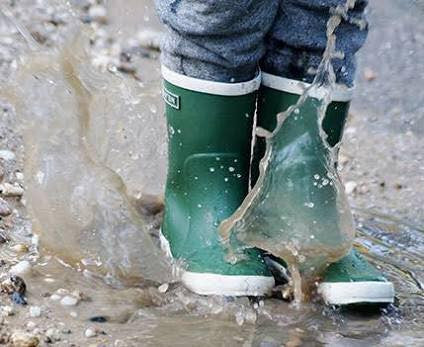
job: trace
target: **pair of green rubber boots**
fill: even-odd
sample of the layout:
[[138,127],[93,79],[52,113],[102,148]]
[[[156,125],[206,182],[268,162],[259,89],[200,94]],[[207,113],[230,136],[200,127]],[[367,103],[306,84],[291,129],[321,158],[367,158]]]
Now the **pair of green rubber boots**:
[[[251,148],[255,111],[257,112],[257,125],[270,131],[276,127],[276,114],[295,104],[306,85],[301,82],[266,74],[247,82],[237,83],[224,83],[201,80],[182,75],[163,67],[162,72],[164,79],[163,97],[166,103],[166,115],[168,124],[169,150],[168,175],[165,196],[165,212],[161,238],[162,244],[171,257],[184,261],[182,281],[187,288],[201,295],[260,296],[268,294],[274,286],[275,282],[263,258],[263,252],[257,249],[247,249],[244,259],[234,263],[228,262],[227,253],[218,234],[218,227],[222,221],[232,215],[247,195],[251,176],[253,181],[257,178],[259,159],[264,155],[264,143],[260,141],[256,144],[251,164]],[[328,267],[318,290],[327,304],[337,305],[363,303],[391,303],[394,297],[393,285],[353,249],[346,257]],[[332,147],[340,141],[349,106],[349,94],[336,92],[334,100],[329,106],[322,126],[328,136],[327,141]]]

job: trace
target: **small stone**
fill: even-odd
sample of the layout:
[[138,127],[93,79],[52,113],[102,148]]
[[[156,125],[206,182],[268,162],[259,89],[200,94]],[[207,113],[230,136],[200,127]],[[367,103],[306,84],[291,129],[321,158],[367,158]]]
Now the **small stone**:
[[41,316],[41,307],[37,306],[30,306],[29,311],[30,318],[31,317],[36,318]]
[[76,306],[78,304],[79,300],[75,297],[67,295],[68,296],[63,297],[60,302],[62,306]]
[[365,80],[370,81],[375,80],[377,78],[377,74],[371,69],[372,68],[366,67],[363,72],[363,77],[364,75]]
[[26,327],[28,330],[34,330],[32,329],[36,328],[36,323],[32,321],[28,321],[30,322],[27,322]]
[[11,267],[9,272],[10,272],[11,275],[23,275],[29,273],[31,269],[31,265],[28,261],[24,260]]
[[91,6],[88,12],[88,14],[91,20],[102,24],[106,24],[107,22],[107,12],[106,8],[100,5],[94,5],[96,6]]
[[356,191],[357,185],[357,183],[353,181],[349,181],[345,183],[345,190],[346,194],[350,195],[351,194]]
[[19,253],[24,253],[28,252],[28,246],[24,244],[17,244],[13,246],[12,245],[11,249],[16,252]]
[[73,311],[71,311],[70,314],[71,317],[76,318],[78,316],[77,312]]
[[10,209],[9,205],[4,199],[0,198],[0,217],[4,217],[9,216],[12,212],[11,207]]
[[97,336],[97,332],[93,327],[92,329],[91,327],[86,329],[84,334],[85,336],[85,337],[89,338]]
[[16,157],[16,156],[12,151],[6,150],[0,150],[0,159],[4,160],[5,161],[11,161],[15,159]]
[[12,306],[4,305],[6,306],[1,306],[0,310],[0,314],[2,317],[6,317],[14,315],[14,311]]
[[163,283],[165,284],[160,285],[158,288],[159,293],[166,293],[169,287],[169,284],[167,283]]
[[20,293],[16,292],[14,292],[13,294],[12,292],[11,298],[12,302],[16,304],[23,305],[27,305],[27,301],[24,295]]
[[61,299],[62,297],[56,294],[52,294],[50,297],[50,300],[55,301],[57,301]]
[[79,290],[75,290],[71,292],[71,295],[76,298],[80,301],[85,299],[85,298],[84,294],[80,291]]
[[24,179],[24,174],[21,172],[16,172],[15,175],[16,179],[22,182]]
[[20,331],[15,331],[11,336],[11,338],[12,346],[21,347],[37,347],[39,344],[39,339],[35,336],[32,334]]
[[55,293],[59,295],[63,295],[61,296],[69,294],[69,290],[62,288],[60,288],[56,290]]
[[22,196],[24,192],[23,188],[16,184],[13,185],[9,183],[3,183],[1,184],[0,185],[0,194],[7,197],[18,197]]
[[103,323],[107,322],[107,318],[104,316],[92,316],[94,317],[90,317],[89,320],[90,322]]
[[47,342],[53,342],[53,343],[61,340],[60,332],[59,330],[54,328],[51,328],[46,331],[45,335],[47,339]]

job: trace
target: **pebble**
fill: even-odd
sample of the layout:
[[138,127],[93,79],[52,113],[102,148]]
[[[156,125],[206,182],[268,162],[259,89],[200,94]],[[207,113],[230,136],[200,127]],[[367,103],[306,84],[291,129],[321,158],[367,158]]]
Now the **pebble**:
[[56,294],[52,294],[50,297],[51,300],[53,301],[57,301],[61,299],[61,296]]
[[86,329],[84,334],[85,336],[85,337],[89,338],[97,336],[97,332],[93,327],[92,329],[91,327]]
[[40,341],[39,341],[38,337],[37,337],[32,334],[20,331],[15,331],[11,336],[11,338],[12,346],[21,347],[36,347],[38,346]]
[[54,292],[58,295],[66,295],[70,292],[68,290],[63,288],[60,288],[58,289]]
[[13,275],[23,275],[29,273],[31,269],[31,265],[28,261],[24,260],[11,267],[9,272]]
[[31,317],[36,318],[41,316],[41,307],[37,306],[30,306],[29,311],[30,318]]
[[351,194],[356,191],[357,185],[357,183],[353,181],[349,181],[345,183],[345,190],[346,194],[350,195]]
[[50,328],[46,331],[45,335],[47,339],[47,342],[52,343],[53,341],[53,343],[61,340],[60,330],[54,328]]
[[26,328],[29,330],[34,330],[32,329],[36,328],[36,323],[32,321],[28,321],[26,325]]
[[24,191],[24,189],[18,185],[17,184],[3,183],[1,184],[0,185],[0,194],[7,197],[19,197],[23,195]]
[[0,217],[4,217],[9,216],[12,212],[12,211],[9,205],[4,199],[0,198]]
[[12,306],[4,305],[5,306],[1,306],[0,310],[0,314],[2,317],[6,317],[14,315],[14,311]]
[[78,304],[79,300],[75,297],[67,295],[68,296],[63,297],[60,302],[62,306],[76,306]]
[[26,285],[24,281],[21,277],[13,275],[6,279],[2,282],[0,284],[0,288],[1,292],[8,294],[12,294],[15,292],[17,292],[23,295],[25,294],[26,290]]
[[165,284],[160,285],[158,288],[159,293],[166,293],[169,287],[169,284],[167,283],[163,283]]
[[371,68],[367,67],[366,67],[363,72],[363,77],[364,75],[365,80],[370,81],[375,80],[377,78],[377,74]]
[[24,179],[24,174],[21,172],[16,172],[15,175],[16,179],[22,182]]
[[16,156],[12,151],[6,150],[0,150],[0,159],[4,160],[5,161],[11,161],[15,159],[16,157]]
[[24,253],[28,252],[28,246],[24,244],[17,244],[13,246],[12,245],[11,250],[12,250],[18,253]]
[[88,12],[88,14],[91,20],[94,21],[104,24],[107,23],[107,12],[106,8],[100,5],[94,5],[96,6],[91,6]]
[[77,312],[73,311],[71,311],[70,314],[71,317],[76,318],[78,316]]

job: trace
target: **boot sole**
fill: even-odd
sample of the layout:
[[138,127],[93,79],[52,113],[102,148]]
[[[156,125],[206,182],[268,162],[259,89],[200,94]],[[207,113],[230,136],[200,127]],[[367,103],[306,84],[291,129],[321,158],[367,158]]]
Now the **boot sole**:
[[[225,275],[209,273],[201,273],[186,271],[182,270],[181,281],[185,287],[196,294],[205,295],[236,296],[264,296],[270,293],[272,289],[275,285],[275,281],[273,277],[259,276],[235,275]],[[168,257],[173,259],[169,243],[160,230],[159,234],[161,247]]]
[[392,282],[364,281],[359,282],[325,282],[320,284],[318,288],[318,292],[322,297],[327,305],[341,305],[365,303],[378,303],[385,304],[394,302],[394,288]]

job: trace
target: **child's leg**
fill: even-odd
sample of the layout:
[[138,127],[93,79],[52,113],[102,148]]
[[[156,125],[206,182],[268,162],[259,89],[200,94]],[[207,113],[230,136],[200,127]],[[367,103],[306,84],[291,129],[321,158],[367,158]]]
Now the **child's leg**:
[[257,65],[265,50],[263,39],[270,27],[276,14],[279,0],[249,0],[227,1],[223,0],[211,1],[189,0],[155,0],[158,13],[167,30],[162,46],[162,63],[168,68],[178,73],[200,79],[223,82],[237,82],[251,80],[257,73]]
[[[326,44],[326,25],[330,15],[330,9],[345,4],[347,0],[281,0],[279,12],[267,38],[267,52],[261,63],[261,67],[264,71],[272,74],[310,83],[314,77],[314,72],[320,63]],[[344,52],[344,59],[333,59],[333,65],[337,78],[337,82],[352,86],[355,72],[355,54],[362,46],[367,36],[367,26],[364,16],[364,10],[369,0],[357,0],[354,8],[348,12],[348,17],[338,27],[336,31],[336,45],[337,49]]]

